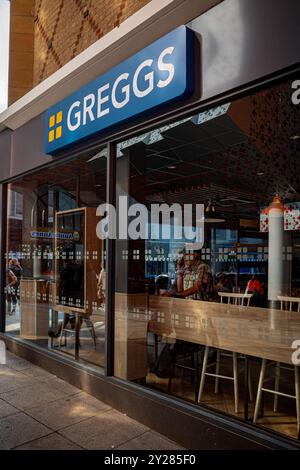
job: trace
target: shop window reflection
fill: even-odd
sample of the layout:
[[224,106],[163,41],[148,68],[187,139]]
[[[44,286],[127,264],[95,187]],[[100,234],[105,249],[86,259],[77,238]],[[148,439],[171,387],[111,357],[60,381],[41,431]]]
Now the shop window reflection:
[[[258,424],[293,437],[297,437],[300,420],[299,396],[295,392],[298,386],[291,346],[295,335],[300,337],[300,320],[297,301],[299,294],[299,195],[300,191],[298,145],[290,136],[297,135],[298,117],[290,99],[291,82],[289,81],[209,111],[195,115],[121,142],[117,150],[117,195],[128,195],[129,200],[143,204],[150,210],[151,204],[202,204],[210,209],[211,217],[206,216],[204,245],[199,252],[188,251],[186,240],[130,240],[116,242],[116,286],[115,303],[116,327],[115,350],[115,375],[196,403],[197,406],[208,406],[244,420],[245,410],[237,402],[243,403],[242,391],[245,385],[245,367],[250,363],[252,399],[248,404],[249,419],[253,420],[262,369],[262,358],[267,359],[265,379],[273,378],[268,385],[273,394],[265,393],[264,416],[254,418]],[[199,389],[203,370],[205,374],[205,386],[199,403]],[[206,347],[208,347],[207,361],[214,364],[209,371],[204,364]],[[212,290],[205,292],[203,288],[211,275]],[[274,406],[274,392],[284,393],[279,396]],[[228,381],[221,375],[232,377]]]
[[[105,353],[105,303],[97,295],[99,273],[105,268],[105,246],[100,244],[96,236],[96,218],[90,219],[87,231],[85,225],[85,219],[64,218],[63,225],[58,227],[57,214],[75,211],[96,213],[97,206],[105,201],[106,193],[106,152],[102,151],[101,158],[95,152],[65,164],[58,165],[55,169],[43,170],[10,184],[8,191],[7,256],[7,286],[9,282],[9,268],[11,260],[18,259],[22,272],[16,294],[16,301],[12,309],[13,300],[6,287],[6,333],[19,336],[23,340],[33,342],[41,347],[51,349],[58,354],[67,354],[72,358],[88,362],[100,367],[104,367]],[[103,274],[101,283],[106,281]],[[68,333],[62,330],[69,328]],[[102,292],[106,286],[101,286]]]

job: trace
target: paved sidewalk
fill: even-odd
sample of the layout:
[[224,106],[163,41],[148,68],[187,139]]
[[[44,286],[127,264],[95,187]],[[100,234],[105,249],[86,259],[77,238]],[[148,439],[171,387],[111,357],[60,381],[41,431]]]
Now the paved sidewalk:
[[138,449],[153,450],[171,450],[182,449],[178,444],[151,430],[147,427],[108,406],[104,403],[42,369],[25,360],[7,352],[7,362],[6,366],[0,365],[0,449],[60,450],[99,449],[115,449],[134,450]]

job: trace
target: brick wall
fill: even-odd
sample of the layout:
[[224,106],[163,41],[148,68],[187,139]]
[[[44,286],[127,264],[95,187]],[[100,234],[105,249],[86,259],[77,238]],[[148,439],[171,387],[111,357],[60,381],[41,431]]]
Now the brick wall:
[[11,0],[10,35],[9,60],[9,79],[8,98],[9,104],[11,104],[30,90],[33,85],[34,40],[34,18],[35,0]]
[[151,0],[35,0],[34,31],[35,35],[33,81],[34,85],[38,84],[81,52],[149,2]]

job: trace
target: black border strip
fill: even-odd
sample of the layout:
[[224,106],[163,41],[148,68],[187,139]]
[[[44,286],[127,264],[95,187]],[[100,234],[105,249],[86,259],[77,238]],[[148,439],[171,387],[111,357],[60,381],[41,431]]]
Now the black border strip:
[[[106,282],[106,317],[105,340],[105,361],[106,365],[105,372],[107,376],[112,376],[114,373],[114,341],[115,335],[114,324],[115,326],[114,317],[115,282],[115,239],[108,239],[106,242],[106,267],[107,265],[106,271],[107,275]],[[115,207],[116,199],[116,145],[109,142],[108,147],[107,178],[107,202]]]
[[6,250],[7,234],[6,230],[7,226],[7,185],[1,185],[0,191],[1,191],[0,199],[1,201],[1,214],[0,241],[0,297],[0,332],[5,332],[6,316],[6,297],[4,293],[4,289],[6,284]]

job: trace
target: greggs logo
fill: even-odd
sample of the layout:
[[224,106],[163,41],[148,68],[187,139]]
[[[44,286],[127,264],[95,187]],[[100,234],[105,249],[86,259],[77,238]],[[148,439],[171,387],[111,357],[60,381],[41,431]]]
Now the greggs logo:
[[49,118],[49,124],[48,141],[49,143],[54,141],[56,139],[60,139],[62,136],[62,125],[63,113],[64,112],[60,111],[55,114],[51,115]]
[[45,115],[46,124],[45,145],[46,153],[54,153],[63,148],[93,135],[104,131],[135,117],[140,117],[146,112],[191,95],[194,90],[194,33],[186,27],[181,26],[125,61],[51,108]]

